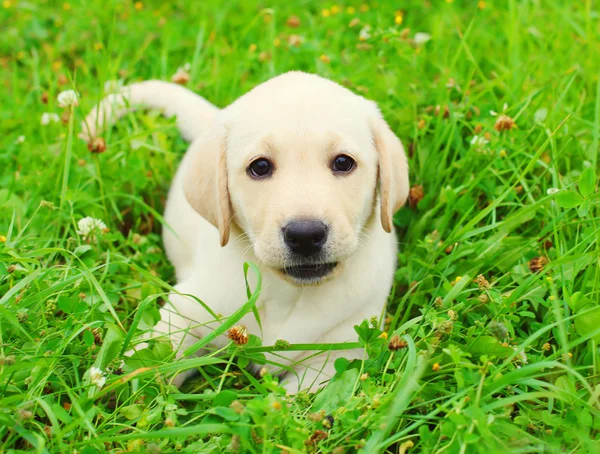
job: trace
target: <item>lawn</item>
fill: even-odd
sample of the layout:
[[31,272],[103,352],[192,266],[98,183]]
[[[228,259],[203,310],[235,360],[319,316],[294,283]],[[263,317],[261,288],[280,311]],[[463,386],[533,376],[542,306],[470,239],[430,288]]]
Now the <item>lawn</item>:
[[[299,453],[435,453],[600,452],[600,252],[600,215],[597,179],[600,142],[600,11],[596,2],[559,0],[348,2],[287,1],[274,5],[252,1],[102,1],[3,0],[0,10],[0,144],[0,453],[202,452]],[[133,114],[103,136],[107,146],[90,149],[76,136],[85,113],[118,81],[175,78],[219,106],[225,106],[259,83],[291,69],[315,72],[377,102],[410,156],[411,200],[395,217],[401,251],[383,332],[375,319],[358,326],[356,339],[365,349],[365,361],[337,361],[335,378],[321,392],[287,397],[273,376],[254,378],[243,369],[249,360],[260,361],[263,351],[296,348],[283,342],[263,347],[258,339],[182,363],[174,362],[168,345],[156,341],[137,358],[123,360],[123,354],[139,333],[157,322],[157,309],[176,281],[161,242],[161,215],[170,181],[186,148],[172,120],[151,112]],[[173,371],[197,367],[201,374],[180,390],[168,383]],[[85,237],[78,222],[88,216],[104,221],[107,229]],[[60,108],[57,95],[73,88],[80,94],[78,107]],[[259,295],[258,287],[240,306],[248,310]]]

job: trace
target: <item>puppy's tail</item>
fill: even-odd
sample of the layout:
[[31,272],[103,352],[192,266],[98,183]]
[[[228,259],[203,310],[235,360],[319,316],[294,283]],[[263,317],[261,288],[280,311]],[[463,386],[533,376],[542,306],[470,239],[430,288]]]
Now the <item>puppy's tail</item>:
[[191,141],[203,134],[218,110],[216,107],[197,94],[177,84],[155,80],[151,80],[123,87],[119,93],[109,95],[93,108],[82,123],[82,132],[78,136],[87,141],[94,139],[107,127],[109,127],[126,114],[140,108],[161,109],[166,117],[177,116],[177,125],[184,139]]

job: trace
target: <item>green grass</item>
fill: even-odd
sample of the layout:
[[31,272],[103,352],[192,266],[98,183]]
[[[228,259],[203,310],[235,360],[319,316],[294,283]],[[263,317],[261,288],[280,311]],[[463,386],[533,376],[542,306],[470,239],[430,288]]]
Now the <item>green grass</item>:
[[[231,452],[300,452],[547,453],[600,452],[600,352],[600,225],[596,174],[600,144],[599,11],[595,1],[527,1],[418,1],[338,4],[293,0],[267,9],[264,2],[148,1],[138,10],[131,1],[42,1],[6,0],[0,9],[0,117],[2,133],[0,156],[0,262],[0,452]],[[76,136],[79,120],[102,97],[105,80],[168,79],[187,61],[191,64],[189,87],[222,107],[264,80],[293,68],[316,72],[376,101],[410,153],[411,183],[423,187],[423,199],[395,215],[401,250],[386,322],[387,340],[365,322],[356,338],[366,349],[365,362],[337,362],[339,373],[324,391],[287,398],[272,376],[255,380],[240,367],[266,350],[258,345],[228,349],[182,363],[173,362],[165,344],[156,343],[139,359],[120,360],[128,344],[156,321],[158,304],[171,289],[175,278],[160,243],[161,214],[171,178],[186,147],[173,123],[154,113],[136,114],[105,134],[107,152],[93,155]],[[81,93],[80,104],[64,124],[39,125],[42,112],[62,113],[55,96],[70,87]],[[104,220],[110,230],[88,243],[77,234],[77,222],[87,215]],[[172,371],[197,367],[202,375],[180,391],[167,384]],[[518,127],[497,133],[490,110],[501,113],[504,106]],[[92,365],[108,373],[102,390],[89,382]],[[387,344],[394,334],[404,337],[406,347],[391,353]],[[416,47],[410,40],[419,32],[431,34],[431,40]],[[292,14],[301,20],[297,29],[285,24]],[[302,38],[298,48],[288,44],[291,33]],[[395,24],[396,8],[401,8],[403,24]],[[327,345],[289,348],[328,349]],[[472,146],[473,136],[486,138]]]

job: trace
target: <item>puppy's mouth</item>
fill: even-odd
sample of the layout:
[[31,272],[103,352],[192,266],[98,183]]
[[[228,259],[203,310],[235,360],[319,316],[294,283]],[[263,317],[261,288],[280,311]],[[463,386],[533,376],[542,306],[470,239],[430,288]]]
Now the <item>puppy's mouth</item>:
[[318,283],[325,277],[332,273],[338,264],[336,261],[331,263],[311,264],[302,264],[287,266],[281,270],[283,274],[301,283],[305,284]]

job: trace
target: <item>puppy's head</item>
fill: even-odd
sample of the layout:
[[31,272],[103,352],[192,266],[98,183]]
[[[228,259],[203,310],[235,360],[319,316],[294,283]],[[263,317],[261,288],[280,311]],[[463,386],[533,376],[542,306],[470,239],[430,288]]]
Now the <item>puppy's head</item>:
[[406,200],[408,193],[408,168],[402,145],[385,122],[375,104],[332,82],[314,75],[292,72],[270,80],[257,87],[220,112],[215,126],[192,161],[184,182],[184,190],[191,205],[220,230],[222,246],[228,243],[230,222],[234,221],[247,236],[258,260],[295,284],[315,284],[333,275],[358,248],[364,235],[368,235],[368,222],[378,210],[383,230],[392,232],[392,215]]

